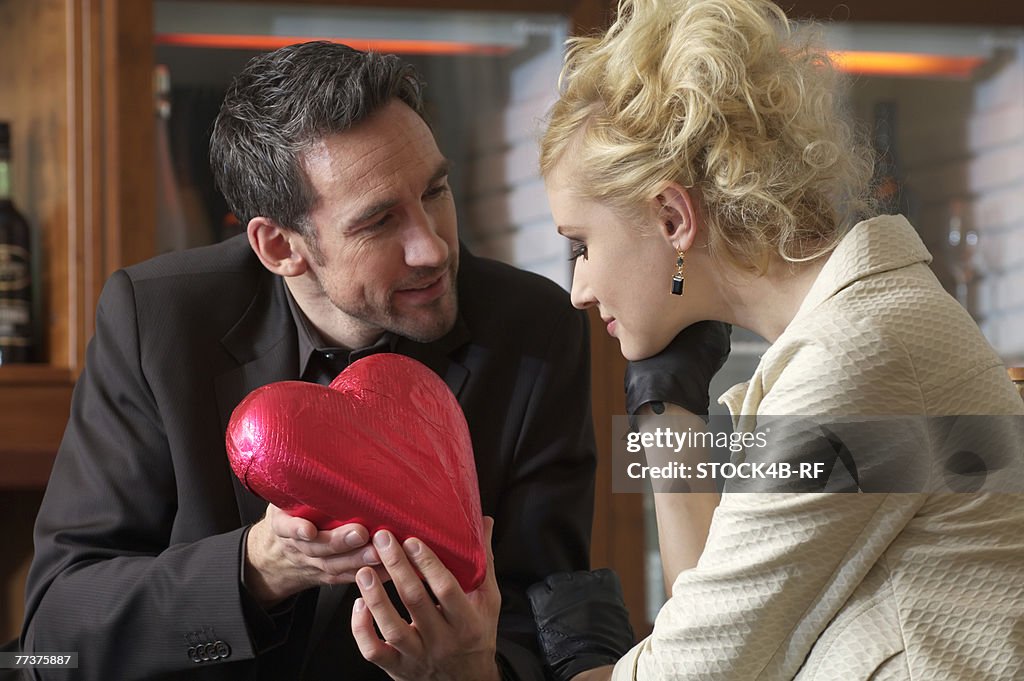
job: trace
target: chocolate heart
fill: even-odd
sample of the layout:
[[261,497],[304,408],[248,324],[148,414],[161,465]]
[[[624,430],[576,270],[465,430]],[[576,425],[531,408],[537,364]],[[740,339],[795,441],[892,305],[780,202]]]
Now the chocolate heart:
[[428,544],[468,592],[480,585],[485,575],[486,559],[479,492],[469,430],[459,404],[447,385],[427,367],[403,355],[380,353],[355,361],[327,387],[300,381],[276,382],[253,390],[234,410],[226,433],[227,451],[233,471],[249,490],[291,514],[307,518],[324,530],[348,523],[360,523],[373,532],[387,528],[401,541],[413,535]]

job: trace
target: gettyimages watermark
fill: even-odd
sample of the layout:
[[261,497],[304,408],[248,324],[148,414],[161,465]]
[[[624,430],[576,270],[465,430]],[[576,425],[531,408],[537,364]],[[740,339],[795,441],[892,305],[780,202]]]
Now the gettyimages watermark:
[[712,416],[706,427],[695,427],[693,418],[662,415],[646,419],[638,430],[632,430],[626,416],[613,417],[613,492],[636,493],[651,488],[656,492],[712,492],[961,493],[1024,493],[1024,416],[874,416],[870,417],[776,416],[740,417],[735,428],[731,418]]

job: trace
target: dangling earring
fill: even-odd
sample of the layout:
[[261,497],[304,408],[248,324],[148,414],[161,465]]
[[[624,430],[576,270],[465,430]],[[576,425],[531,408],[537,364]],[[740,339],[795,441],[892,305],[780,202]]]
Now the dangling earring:
[[683,294],[684,286],[684,276],[683,272],[684,262],[684,252],[679,250],[676,264],[677,270],[672,279],[672,283],[671,294],[680,296]]

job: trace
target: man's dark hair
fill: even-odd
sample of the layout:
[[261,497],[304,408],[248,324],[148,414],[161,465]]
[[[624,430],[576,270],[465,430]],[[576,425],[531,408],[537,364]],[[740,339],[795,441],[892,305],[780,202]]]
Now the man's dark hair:
[[306,220],[316,198],[302,164],[302,154],[315,141],[346,130],[371,116],[395,98],[403,102],[423,117],[422,84],[414,68],[395,56],[362,51],[322,40],[287,46],[253,58],[231,82],[214,125],[210,143],[210,160],[217,185],[243,227],[255,216],[264,216],[307,237],[316,249],[316,235]]

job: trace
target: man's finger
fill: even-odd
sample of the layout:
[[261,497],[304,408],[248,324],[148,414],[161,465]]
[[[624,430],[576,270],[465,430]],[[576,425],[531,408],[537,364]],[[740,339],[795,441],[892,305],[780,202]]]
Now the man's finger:
[[483,516],[485,540],[484,542],[487,556],[487,568],[484,583],[480,586],[491,584],[496,590],[496,579],[494,563],[493,546],[492,548],[494,520],[491,516]]
[[360,569],[356,576],[356,582],[367,608],[385,641],[403,655],[418,658],[423,650],[417,632],[396,611],[373,568]]
[[437,600],[440,607],[439,611],[450,625],[456,625],[461,622],[470,621],[474,614],[467,598],[457,580],[431,549],[417,538],[408,538],[404,544],[405,552],[426,581]]
[[283,538],[292,539],[298,542],[311,540],[318,534],[318,528],[311,522],[302,518],[292,516],[270,503],[267,509],[266,515],[275,534]]
[[390,532],[383,530],[374,535],[373,542],[384,567],[390,576],[400,598],[408,610],[413,620],[422,633],[436,631],[438,626],[442,624],[443,620],[417,571],[410,562],[405,550]]
[[[316,532],[312,539],[305,540],[297,539],[295,546],[302,553],[312,558],[325,558],[349,554],[362,556],[364,552],[357,551],[366,546],[368,539],[368,531],[364,526],[356,524],[349,524],[330,530]],[[373,564],[369,557],[377,555],[370,550],[366,557],[366,564]]]
[[351,628],[355,641],[360,652],[365,659],[386,671],[397,668],[400,662],[400,655],[398,651],[379,638],[375,630],[372,616],[363,599],[359,598],[354,602],[351,621]]

